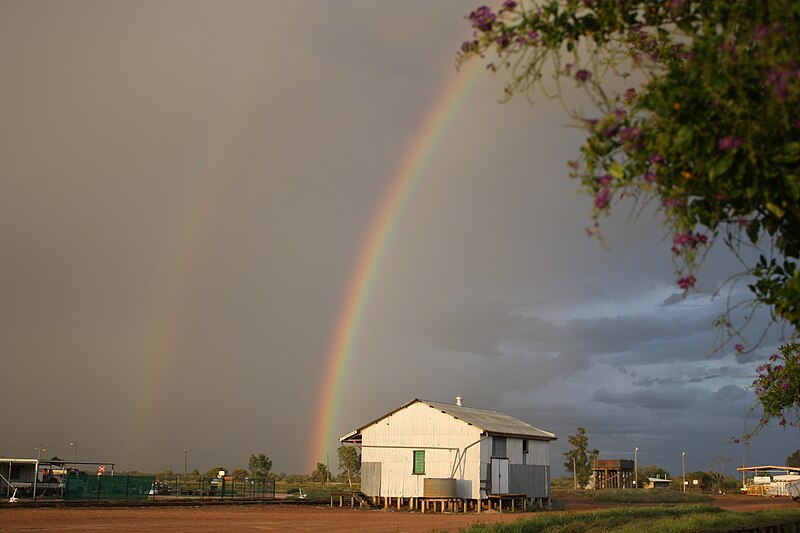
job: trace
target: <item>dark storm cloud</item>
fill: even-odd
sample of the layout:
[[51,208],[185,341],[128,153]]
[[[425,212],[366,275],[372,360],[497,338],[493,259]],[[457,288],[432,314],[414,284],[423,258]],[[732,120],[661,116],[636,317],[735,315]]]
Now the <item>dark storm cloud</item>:
[[621,372],[630,377],[632,384],[641,387],[681,385],[688,383],[696,383],[723,378],[746,378],[752,376],[752,369],[744,369],[740,365],[732,366],[728,365],[712,367],[701,363],[690,364],[675,365],[669,374],[662,373],[658,375],[642,375],[637,371],[622,367],[615,367]]

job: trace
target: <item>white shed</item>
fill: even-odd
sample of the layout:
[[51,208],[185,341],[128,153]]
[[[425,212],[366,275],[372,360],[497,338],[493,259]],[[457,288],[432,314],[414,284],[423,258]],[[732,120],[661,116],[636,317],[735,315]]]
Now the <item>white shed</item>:
[[545,503],[550,497],[549,443],[557,438],[555,434],[539,429],[503,413],[463,406],[459,397],[455,405],[416,399],[340,438],[340,442],[354,444],[362,447],[361,480],[362,491],[368,496],[383,498],[419,498],[437,496],[442,487],[451,486],[455,497],[466,500],[482,500],[491,495],[516,494]]

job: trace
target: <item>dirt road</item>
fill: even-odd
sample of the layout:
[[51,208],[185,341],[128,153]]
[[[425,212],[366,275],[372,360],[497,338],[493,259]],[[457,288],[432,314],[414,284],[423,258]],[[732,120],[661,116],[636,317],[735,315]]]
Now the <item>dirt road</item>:
[[[425,533],[435,530],[457,531],[476,523],[511,522],[530,515],[502,513],[430,514],[375,510],[332,509],[326,506],[294,506],[274,504],[249,506],[159,507],[123,508],[0,508],[0,531],[24,531],[111,532],[173,531],[182,532],[257,531],[348,533],[394,532]],[[788,498],[765,498],[749,496],[719,496],[709,504],[732,510],[748,511],[764,509],[797,508],[797,504]],[[588,500],[574,501],[566,500],[566,511],[581,511],[611,507],[615,504],[595,504]]]

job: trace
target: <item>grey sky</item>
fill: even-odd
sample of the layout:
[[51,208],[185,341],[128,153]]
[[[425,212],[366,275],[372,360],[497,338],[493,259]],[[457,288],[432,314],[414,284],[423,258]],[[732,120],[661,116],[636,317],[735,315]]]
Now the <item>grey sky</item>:
[[[115,461],[122,469],[183,470],[183,448],[189,449],[189,468],[242,467],[251,453],[266,452],[277,471],[302,472],[313,459],[312,426],[331,337],[365,233],[394,172],[452,73],[455,51],[471,33],[464,18],[474,1],[67,2],[0,1],[0,231],[1,347],[0,403],[8,423],[0,433],[0,455],[30,456],[41,442],[51,453],[69,457],[76,441],[81,459]],[[591,203],[567,177],[566,163],[581,141],[558,104],[543,99],[533,108],[522,99],[500,106],[502,76],[486,74],[472,88],[423,174],[401,218],[375,281],[348,375],[338,431],[343,434],[415,397],[446,402],[461,394],[467,405],[502,410],[563,437],[554,444],[552,462],[558,475],[567,435],[582,425],[604,457],[628,457],[638,445],[642,464],[658,463],[675,473],[683,449],[704,470],[719,456],[778,464],[797,447],[797,431],[768,430],[749,447],[722,444],[741,432],[750,405],[753,368],[779,341],[776,331],[746,364],[727,353],[711,356],[711,321],[724,303],[707,297],[737,266],[725,252],[712,252],[699,280],[705,291],[685,301],[677,295],[663,227],[646,216],[626,224],[624,210],[603,225],[611,251],[585,236]]]

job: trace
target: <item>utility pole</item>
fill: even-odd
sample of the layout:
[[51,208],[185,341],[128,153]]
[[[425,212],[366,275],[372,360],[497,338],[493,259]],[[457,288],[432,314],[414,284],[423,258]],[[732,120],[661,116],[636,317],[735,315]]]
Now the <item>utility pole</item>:
[[187,449],[185,449],[183,450],[184,454],[184,482],[187,476]]
[[638,454],[639,448],[635,446],[634,452],[635,450],[635,461],[634,459],[635,465],[635,483],[636,488],[639,488],[638,479]]
[[685,466],[685,451],[682,451],[682,484],[683,486],[682,489],[684,493],[686,489]]
[[576,473],[576,459],[577,458],[573,457],[573,474],[575,490],[579,489],[578,488],[578,485]]
[[43,448],[43,444],[39,444],[41,445],[37,448],[37,461],[40,461],[42,452],[47,450]]

